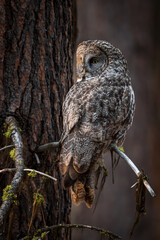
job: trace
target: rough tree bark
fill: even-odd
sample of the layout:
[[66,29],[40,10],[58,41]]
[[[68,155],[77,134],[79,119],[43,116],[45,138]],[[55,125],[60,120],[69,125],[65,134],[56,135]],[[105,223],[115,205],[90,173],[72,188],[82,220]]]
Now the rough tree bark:
[[[49,179],[43,179],[42,176],[30,177],[25,173],[23,181],[18,191],[16,204],[12,204],[11,208],[0,229],[0,239],[18,239],[23,237],[39,228],[60,223],[69,223],[70,219],[70,211],[71,203],[68,191],[64,191],[61,182],[61,175],[57,164],[58,156],[58,151],[51,153],[39,153],[40,164],[37,162],[34,153],[39,145],[59,140],[62,132],[62,103],[67,92],[72,84],[72,69],[74,42],[73,0],[1,0],[0,3],[0,124],[1,128],[0,135],[0,148],[10,143],[4,135],[4,128],[3,124],[7,116],[14,116],[19,124],[25,149],[25,166],[28,168],[33,168],[43,172],[47,172],[58,179],[57,184]],[[7,167],[14,167],[14,161],[9,158],[9,150],[7,149],[0,153],[0,169]],[[2,198],[3,190],[12,180],[13,174],[9,173],[4,173],[0,175],[0,195]],[[66,231],[50,232],[47,239],[70,239],[70,231]],[[40,207],[33,208],[33,193],[38,193],[42,194],[45,200],[44,204]]]

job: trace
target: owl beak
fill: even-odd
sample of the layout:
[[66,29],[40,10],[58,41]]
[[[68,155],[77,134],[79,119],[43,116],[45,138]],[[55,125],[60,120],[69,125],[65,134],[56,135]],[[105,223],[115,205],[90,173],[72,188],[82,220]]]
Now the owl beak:
[[81,72],[80,70],[80,74],[77,74],[77,82],[79,82],[83,80],[85,80],[86,69],[85,71],[84,67]]

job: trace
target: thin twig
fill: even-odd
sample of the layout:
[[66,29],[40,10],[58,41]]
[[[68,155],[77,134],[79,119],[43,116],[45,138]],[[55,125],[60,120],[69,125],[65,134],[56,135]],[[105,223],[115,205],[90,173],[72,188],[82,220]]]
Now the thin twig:
[[36,153],[34,154],[38,165],[39,163],[40,165],[40,160],[37,154]]
[[6,146],[0,149],[0,151],[5,150],[5,149],[14,147],[14,145],[10,145]]
[[[24,169],[24,171],[28,172],[32,172],[32,171],[43,176],[51,179],[55,181],[57,181],[57,179],[45,173],[41,172],[37,170],[31,169]],[[1,170],[0,169],[0,173],[9,172],[17,171],[16,170],[16,168],[6,168]]]
[[146,197],[145,196],[146,190],[145,186],[143,182],[143,180],[146,176],[144,174],[142,170],[140,177],[137,178],[136,191],[136,216],[134,222],[130,231],[130,238],[129,238],[130,240],[132,236],[135,228],[139,221],[141,216],[145,214],[146,213],[145,208],[145,201]]
[[24,169],[24,171],[31,171],[29,172],[34,171],[36,173],[51,179],[55,181],[57,181],[57,179],[45,173],[41,172],[37,170],[31,169]]
[[40,229],[36,232],[35,236],[42,233],[43,232],[49,231],[51,230],[55,230],[63,228],[67,228],[70,229],[68,228],[79,229],[84,229],[93,230],[99,232],[100,234],[105,236],[108,237],[108,238],[113,240],[114,239],[121,239],[121,237],[111,232],[101,228],[93,226],[86,225],[80,224],[57,224],[59,225],[55,225],[47,227]]
[[60,142],[53,142],[49,143],[39,146],[37,150],[35,151],[40,152],[51,150],[54,148],[58,148],[60,146]]
[[[141,176],[141,172],[132,161],[129,157],[116,146],[115,145],[111,145],[110,148],[113,151],[117,153],[120,157],[124,159],[131,168],[139,178],[140,174]],[[146,179],[143,179],[143,183],[153,198],[154,197],[156,196],[156,195],[154,191],[151,187]]]
[[23,144],[20,132],[16,121],[14,117],[7,117],[6,120],[7,125],[10,127],[11,131],[11,137],[15,147],[15,160],[16,172],[12,180],[11,185],[11,189],[7,192],[12,194],[2,203],[2,204],[0,208],[0,226],[3,222],[4,218],[6,215],[11,205],[12,201],[12,199],[18,188],[22,180],[24,164],[23,153]]

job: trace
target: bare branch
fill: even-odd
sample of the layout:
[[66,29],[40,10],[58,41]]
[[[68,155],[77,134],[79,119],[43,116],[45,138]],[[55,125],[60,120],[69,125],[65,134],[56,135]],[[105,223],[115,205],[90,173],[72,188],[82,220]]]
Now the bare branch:
[[[128,164],[138,177],[141,175],[141,172],[132,161],[129,157],[116,146],[115,145],[111,145],[110,148],[112,151],[116,152],[119,156],[125,160],[127,164]],[[154,197],[156,196],[156,195],[154,191],[151,187],[146,179],[143,179],[143,183],[153,198]]]
[[16,171],[16,168],[4,168],[6,169],[2,169],[1,168],[0,173],[8,172],[11,172]]
[[109,239],[113,239],[111,240],[117,239],[121,239],[121,237],[111,232],[101,228],[93,226],[86,225],[80,224],[57,224],[59,225],[55,225],[44,228],[38,230],[34,236],[35,236],[42,233],[43,232],[49,231],[51,230],[55,230],[63,228],[66,228],[71,229],[69,228],[78,229],[85,229],[92,230],[96,231],[102,235],[106,236]]
[[[11,189],[7,192],[13,194],[10,196],[14,196],[12,195],[15,194],[22,180],[24,164],[23,153],[23,144],[20,132],[16,121],[14,117],[7,117],[6,119],[6,123],[7,123],[11,130],[11,137],[15,147],[15,160],[16,172],[12,180],[11,185]],[[6,215],[11,205],[12,201],[12,197],[9,197],[2,203],[2,204],[0,208],[0,226],[3,222],[4,218]]]
[[41,152],[51,150],[54,148],[58,148],[60,146],[60,142],[52,142],[50,143],[49,143],[42,145],[38,147],[37,152]]
[[0,151],[5,150],[5,149],[14,147],[14,145],[10,145],[6,146],[0,149]]
[[[32,172],[32,171],[43,176],[51,179],[55,181],[57,181],[57,179],[45,173],[41,172],[37,170],[31,169],[22,169],[27,172]],[[16,168],[6,168],[1,170],[0,169],[0,173],[9,172],[17,171],[16,170]]]

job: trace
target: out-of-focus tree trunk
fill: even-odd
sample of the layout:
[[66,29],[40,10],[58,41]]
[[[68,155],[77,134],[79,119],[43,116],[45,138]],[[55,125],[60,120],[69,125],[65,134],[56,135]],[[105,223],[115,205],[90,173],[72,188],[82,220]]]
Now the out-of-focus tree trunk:
[[152,121],[151,126],[149,126],[150,136],[149,140],[150,148],[150,153],[149,157],[152,162],[152,166],[154,173],[154,180],[155,190],[157,194],[157,198],[155,199],[153,207],[154,207],[153,215],[155,230],[154,228],[155,234],[155,239],[160,239],[160,206],[159,202],[160,190],[160,154],[159,150],[160,140],[160,13],[160,2],[159,0],[155,0],[154,9],[154,18],[153,45],[153,50],[154,48],[153,55],[153,59],[152,66],[154,75],[152,76],[150,88],[151,86],[150,95],[151,103],[152,103],[151,107],[151,111]]
[[[48,179],[44,179],[40,176],[32,177],[28,177],[26,173],[17,194],[17,204],[13,204],[0,229],[0,239],[19,239],[33,232],[39,228],[60,223],[70,223],[70,211],[71,203],[68,191],[64,191],[62,186],[60,173],[57,162],[58,161],[57,150],[51,154],[47,152],[39,154],[40,163],[37,162],[34,154],[35,149],[40,145],[50,142],[59,140],[62,132],[62,103],[67,92],[72,83],[72,69],[74,42],[73,0],[64,1],[60,0],[17,0],[2,0],[0,3],[0,124],[1,128],[0,137],[0,146],[2,147],[10,142],[5,138],[3,124],[7,116],[14,116],[19,124],[25,148],[25,164],[26,168],[33,168],[43,172],[47,172],[58,179],[56,183]],[[14,161],[9,158],[9,149],[0,153],[0,168],[14,167]],[[0,196],[2,196],[4,187],[10,183],[13,176],[11,173],[4,173],[0,175]],[[70,231],[49,232],[48,239],[70,239]],[[35,213],[33,207],[33,193],[39,193],[43,195],[45,202],[41,207],[37,207]]]
[[[141,0],[143,1],[135,0],[77,0],[78,28],[79,31],[78,42],[89,39],[103,39],[110,42],[121,50],[126,57],[131,75],[136,97],[136,110],[133,125],[127,135],[124,148],[128,156],[135,162],[139,169],[143,169],[148,176],[151,185],[157,194],[157,198],[153,198],[146,192],[146,216],[142,217],[135,229],[133,239],[139,240],[146,239],[160,239],[160,207],[159,200],[160,190],[159,186],[160,180],[160,165],[159,154],[160,132],[160,96],[159,92],[160,86],[160,20],[159,16],[160,8],[160,0]],[[115,171],[115,183],[113,186],[111,178],[110,160],[108,156],[105,161],[109,174],[94,215],[84,207],[78,208],[74,208],[73,215],[73,221],[96,225],[107,228],[120,234],[124,239],[128,239],[128,234],[135,217],[135,189],[130,189],[131,185],[136,181],[135,175],[121,159]],[[84,240],[89,238],[93,240],[99,237],[86,232],[83,237]],[[75,235],[76,240],[82,239],[82,236]],[[85,217],[79,213],[85,211]]]

